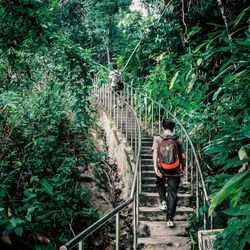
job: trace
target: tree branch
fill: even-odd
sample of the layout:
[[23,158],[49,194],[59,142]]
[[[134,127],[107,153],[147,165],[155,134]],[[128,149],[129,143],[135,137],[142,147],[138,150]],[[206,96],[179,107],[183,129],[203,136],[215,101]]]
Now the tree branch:
[[187,26],[185,20],[185,14],[184,10],[185,6],[184,4],[184,0],[182,0],[182,19],[185,29],[183,36],[183,39],[185,43],[188,43],[188,41],[185,37],[187,32]]

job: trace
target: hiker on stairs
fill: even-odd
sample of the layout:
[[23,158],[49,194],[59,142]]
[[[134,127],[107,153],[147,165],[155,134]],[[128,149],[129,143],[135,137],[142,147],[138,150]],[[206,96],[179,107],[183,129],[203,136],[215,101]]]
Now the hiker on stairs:
[[113,106],[113,108],[116,108],[118,103],[118,106],[122,106],[122,104],[120,100],[120,96],[121,92],[122,91],[124,87],[121,75],[119,71],[118,72],[118,68],[117,64],[113,64],[113,69],[114,70],[110,71],[109,78],[109,86],[112,92],[112,95],[116,96],[115,94],[116,92],[118,100],[116,100]]
[[120,92],[123,88],[124,87],[121,75],[119,71],[118,72],[118,68],[117,64],[115,64],[113,65],[113,69],[114,70],[110,71],[109,78],[110,85],[109,85],[111,90],[113,91],[111,92],[117,92],[119,94]]
[[[174,227],[174,217],[176,209],[178,197],[177,196],[177,192],[180,182],[180,177],[182,173],[182,169],[185,163],[185,149],[181,143],[176,135],[174,134],[175,122],[169,119],[164,119],[162,122],[162,126],[164,130],[163,134],[154,137],[152,149],[153,153],[154,170],[156,174],[156,185],[160,200],[161,204],[159,208],[162,210],[166,211],[167,226]],[[165,186],[167,181],[167,187]]]

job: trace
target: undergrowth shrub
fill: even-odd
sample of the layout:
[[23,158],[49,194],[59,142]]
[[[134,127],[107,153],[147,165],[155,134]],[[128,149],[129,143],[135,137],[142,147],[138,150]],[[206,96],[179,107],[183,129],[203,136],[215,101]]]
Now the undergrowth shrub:
[[[91,141],[87,135],[87,129],[81,125],[71,107],[74,103],[74,96],[69,97],[71,92],[65,90],[63,91],[57,86],[38,85],[25,94],[10,91],[0,94],[1,124],[1,130],[0,137],[1,141],[0,210],[0,227],[2,236],[9,236],[13,247],[25,249],[25,245],[30,247],[46,244],[46,240],[41,240],[41,236],[49,239],[52,246],[58,248],[60,244],[68,240],[74,235],[91,224],[97,218],[97,214],[88,199],[87,190],[81,187],[78,172],[78,167],[95,161],[97,157],[94,153],[94,148]],[[25,244],[19,243],[23,241],[27,242]]]

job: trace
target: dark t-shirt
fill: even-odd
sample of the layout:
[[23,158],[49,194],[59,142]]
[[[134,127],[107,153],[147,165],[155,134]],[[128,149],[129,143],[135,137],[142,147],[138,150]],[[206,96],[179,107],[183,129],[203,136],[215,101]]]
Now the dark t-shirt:
[[[182,154],[185,153],[185,149],[181,142],[179,140],[179,136],[175,135],[162,134],[162,135],[155,136],[153,141],[152,150],[152,151],[158,148],[158,146],[163,140],[167,139],[171,139],[175,140],[176,144],[177,144],[179,156],[180,162],[182,162]],[[172,169],[165,170],[167,169],[162,170],[160,167],[159,170],[166,176],[174,176],[172,175],[180,176],[180,165],[179,167]]]

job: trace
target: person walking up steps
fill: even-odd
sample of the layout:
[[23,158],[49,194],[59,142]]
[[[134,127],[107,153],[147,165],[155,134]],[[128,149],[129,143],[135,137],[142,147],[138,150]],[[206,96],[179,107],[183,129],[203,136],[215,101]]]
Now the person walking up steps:
[[[164,130],[163,134],[154,137],[152,149],[153,153],[154,170],[156,175],[156,185],[160,200],[161,204],[159,207],[162,210],[166,211],[167,226],[174,227],[174,217],[178,200],[177,193],[180,182],[180,177],[182,172],[182,168],[185,163],[185,149],[179,140],[179,137],[174,134],[175,122],[169,119],[164,119],[162,122],[162,126]],[[165,186],[167,181],[167,187]]]
[[115,64],[113,65],[113,69],[114,70],[110,71],[109,78],[110,85],[109,85],[111,89],[113,92],[117,92],[119,94],[121,90],[123,90],[124,85],[123,84],[122,78],[120,72],[119,73],[117,64]]
[[[121,75],[119,71],[118,72],[118,68],[117,64],[115,64],[113,65],[113,69],[114,70],[110,71],[109,78],[109,86],[112,92],[112,95],[117,97],[118,99],[118,100],[114,102],[117,103],[120,108],[122,104],[120,98],[121,91],[122,91],[124,87]],[[115,105],[114,103],[113,108],[117,107],[116,103]],[[116,93],[117,93],[117,95],[113,94]]]

